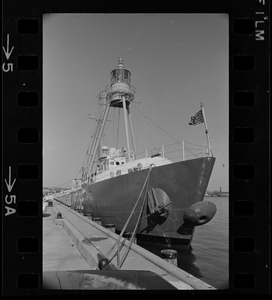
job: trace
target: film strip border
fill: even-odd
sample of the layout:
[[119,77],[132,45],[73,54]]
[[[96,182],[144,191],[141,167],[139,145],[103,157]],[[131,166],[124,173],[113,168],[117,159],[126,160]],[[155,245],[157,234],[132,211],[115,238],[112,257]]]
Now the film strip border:
[[4,295],[15,295],[28,294],[32,290],[34,295],[34,289],[41,285],[40,279],[42,267],[41,258],[42,254],[42,157],[42,36],[41,17],[31,9],[31,3],[22,1],[2,1],[3,20],[2,55],[2,84],[3,98],[2,107],[3,115],[2,172],[3,176],[2,191],[2,228],[3,232],[2,241],[2,268],[3,272],[2,289]]
[[256,1],[249,12],[238,10],[230,15],[230,24],[232,28],[230,34],[230,101],[229,105],[230,109],[230,180],[230,245],[230,287],[237,292],[258,293],[262,294],[268,291],[269,265],[268,253],[269,237],[268,231],[269,223],[269,150],[269,84],[268,60],[269,61],[267,29],[265,25],[268,18],[267,1]]
[[[230,265],[229,289],[215,292],[234,293],[258,293],[265,294],[269,292],[270,267],[269,252],[270,248],[269,231],[269,177],[269,25],[269,1],[265,0],[233,1],[191,1],[179,7],[179,13],[224,13],[229,15],[229,73],[230,77],[229,102],[230,126],[229,138],[230,182],[230,236],[229,243]],[[3,254],[3,276],[2,285],[4,295],[34,295],[42,293],[42,121],[42,17],[44,13],[84,13],[105,12],[105,7],[95,8],[87,1],[68,2],[64,1],[21,1],[9,0],[2,3],[3,13],[3,59],[2,63],[3,85],[3,140],[2,147],[3,151],[2,166],[3,182],[2,186]],[[158,12],[178,13],[170,7],[157,6]],[[131,6],[128,12],[145,12]]]

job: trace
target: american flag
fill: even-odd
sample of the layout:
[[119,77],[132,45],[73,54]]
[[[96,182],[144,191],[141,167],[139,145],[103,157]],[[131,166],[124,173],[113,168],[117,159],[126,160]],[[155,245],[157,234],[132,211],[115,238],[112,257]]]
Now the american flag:
[[189,125],[195,125],[203,123],[204,121],[202,110],[201,110],[199,111],[195,114],[195,115],[191,117],[191,122],[189,122]]

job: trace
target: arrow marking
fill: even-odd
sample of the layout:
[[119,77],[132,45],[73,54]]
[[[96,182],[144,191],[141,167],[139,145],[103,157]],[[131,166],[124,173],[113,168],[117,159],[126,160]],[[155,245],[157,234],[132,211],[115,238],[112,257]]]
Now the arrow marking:
[[9,166],[9,182],[7,182],[6,178],[5,181],[8,191],[11,192],[12,189],[14,184],[15,184],[16,178],[14,180],[11,185],[11,166]]
[[14,48],[14,46],[12,47],[10,51],[9,50],[9,34],[7,34],[7,49],[4,48],[4,46],[2,47],[5,54],[7,60],[9,60],[10,57]]

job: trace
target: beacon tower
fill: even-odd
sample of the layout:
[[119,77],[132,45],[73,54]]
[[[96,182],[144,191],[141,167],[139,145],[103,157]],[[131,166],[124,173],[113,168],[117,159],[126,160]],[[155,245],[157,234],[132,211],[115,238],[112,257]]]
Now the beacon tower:
[[[111,82],[110,86],[106,88],[106,99],[107,103],[109,103],[111,107],[123,108],[124,114],[125,127],[127,148],[128,154],[128,161],[132,160],[131,153],[131,141],[132,143],[133,150],[136,154],[136,149],[131,119],[129,107],[130,103],[134,100],[135,88],[131,84],[131,72],[124,68],[123,58],[119,58],[118,68],[111,71]],[[129,135],[129,128],[131,133]]]

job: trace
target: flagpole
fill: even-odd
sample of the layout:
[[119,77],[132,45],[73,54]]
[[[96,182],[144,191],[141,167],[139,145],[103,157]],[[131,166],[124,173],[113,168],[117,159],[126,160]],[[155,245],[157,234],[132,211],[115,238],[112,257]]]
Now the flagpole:
[[200,104],[203,117],[205,128],[205,132],[207,140],[208,148],[208,152],[209,156],[213,156],[211,150],[211,148],[209,136],[207,124],[204,110],[204,105],[201,101],[201,104]]

